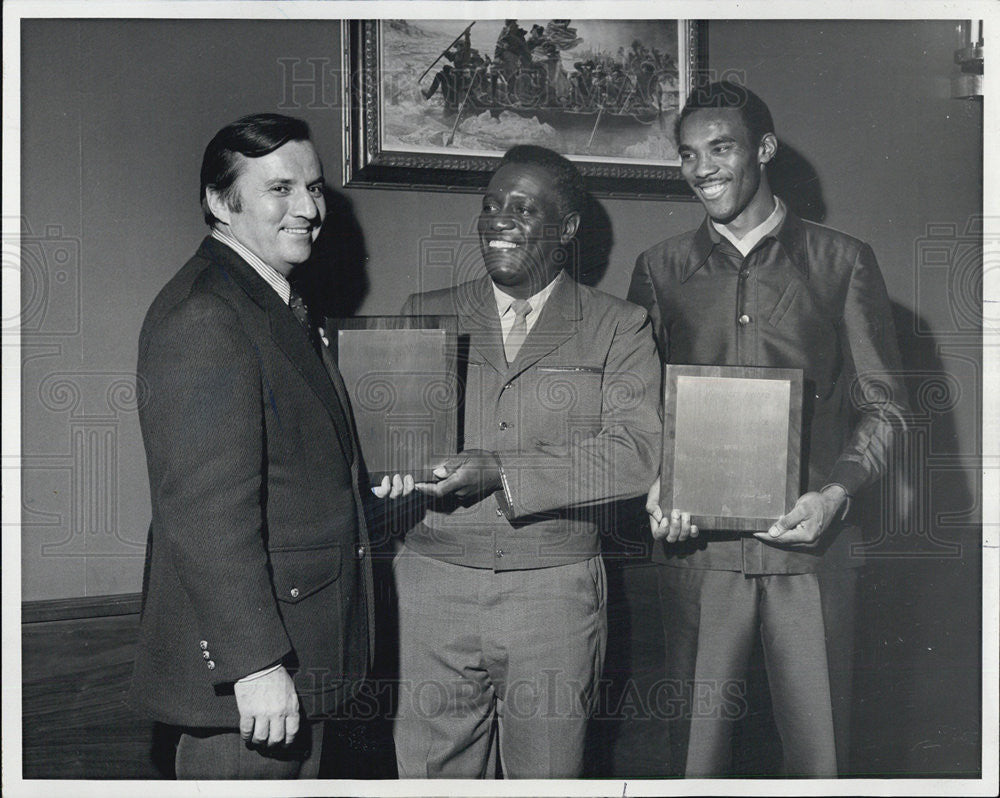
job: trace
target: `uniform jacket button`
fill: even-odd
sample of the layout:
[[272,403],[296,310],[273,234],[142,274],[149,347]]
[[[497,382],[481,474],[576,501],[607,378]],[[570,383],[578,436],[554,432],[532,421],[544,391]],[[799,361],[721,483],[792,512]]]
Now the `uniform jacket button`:
[[750,315],[744,314],[739,317],[738,321],[740,325],[744,326],[748,325],[751,321]]
[[503,517],[503,510],[498,507],[495,512],[498,517]]
[[292,598],[297,598],[300,594],[300,590],[296,587],[294,587],[290,589],[290,594]]
[[207,650],[208,646],[208,642],[202,639],[199,643],[200,648],[204,651]]
[[210,660],[211,658],[210,652],[206,650],[202,652],[202,655],[205,660]]
[[207,668],[210,670],[214,670],[216,666],[214,662],[215,661],[210,660],[205,664],[207,664]]
[[363,545],[359,545],[357,549],[357,558],[363,558],[366,553],[366,547]]
[[497,548],[495,552],[495,554],[497,558],[501,558],[504,556],[504,552],[501,548]]

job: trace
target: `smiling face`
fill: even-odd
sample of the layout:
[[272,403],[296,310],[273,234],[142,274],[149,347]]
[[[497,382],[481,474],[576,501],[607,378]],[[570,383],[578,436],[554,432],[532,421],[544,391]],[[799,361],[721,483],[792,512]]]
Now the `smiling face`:
[[241,170],[234,184],[237,200],[232,208],[217,192],[209,190],[206,195],[213,214],[230,234],[271,267],[287,277],[294,267],[308,259],[325,215],[322,168],[314,147],[310,141],[290,141],[268,154],[257,158],[247,158],[241,155]]
[[681,124],[678,150],[680,155],[682,175],[691,187],[711,218],[736,230],[749,231],[765,220],[774,208],[774,202],[763,167],[774,155],[778,144],[772,132],[765,134],[759,144],[754,145],[738,110],[730,108],[694,110]]
[[564,246],[573,238],[579,223],[579,214],[574,211],[563,214],[553,178],[545,168],[533,164],[516,162],[503,165],[493,176],[486,191],[478,224],[478,232],[486,269],[495,284],[511,296],[524,299],[537,293],[554,279],[565,264]]

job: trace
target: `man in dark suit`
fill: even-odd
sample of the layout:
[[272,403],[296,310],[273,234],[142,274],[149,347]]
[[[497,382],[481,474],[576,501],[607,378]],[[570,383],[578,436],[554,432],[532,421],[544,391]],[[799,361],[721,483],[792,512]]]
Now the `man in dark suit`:
[[658,481],[652,485],[647,506],[654,537],[664,542],[655,548],[670,680],[684,691],[684,710],[670,728],[671,769],[691,777],[725,776],[730,766],[730,740],[734,722],[744,714],[747,664],[756,634],[761,637],[774,713],[788,775],[835,776],[846,768],[856,575],[861,530],[846,516],[850,498],[884,473],[894,432],[905,421],[907,401],[888,296],[871,247],[847,234],[802,220],[770,191],[766,168],[778,148],[770,112],[761,99],[742,86],[723,82],[694,89],[677,121],[681,172],[708,213],[700,228],[663,241],[638,257],[628,297],[649,310],[661,357],[668,363],[796,368],[805,371],[804,454],[808,464],[806,493],[769,530],[751,535],[715,531],[701,534],[683,508],[661,510]]
[[434,472],[439,481],[416,486],[430,498],[430,508],[408,532],[394,563],[400,617],[400,691],[394,733],[400,777],[493,777],[498,750],[505,778],[576,777],[582,773],[584,733],[596,697],[606,642],[606,578],[600,552],[614,500],[644,494],[657,467],[661,424],[658,408],[660,369],[646,313],[641,308],[575,282],[568,273],[585,193],[580,174],[568,160],[542,147],[519,146],[506,153],[484,196],[477,232],[487,274],[447,289],[410,296],[402,313],[457,315],[460,335],[468,339],[464,403],[464,448]]
[[[178,778],[291,778],[317,775],[324,718],[350,698],[366,675],[372,631],[372,581],[355,433],[342,380],[300,298],[290,288],[288,274],[308,259],[325,214],[323,172],[305,122],[272,113],[245,117],[219,131],[205,150],[200,176],[203,213],[212,231],[194,256],[161,291],[147,313],[139,341],[138,380],[144,396],[140,416],[151,487],[152,521],[148,540],[140,636],[130,702],[156,719],[181,728],[175,762]],[[403,491],[398,482],[379,486],[378,494]]]

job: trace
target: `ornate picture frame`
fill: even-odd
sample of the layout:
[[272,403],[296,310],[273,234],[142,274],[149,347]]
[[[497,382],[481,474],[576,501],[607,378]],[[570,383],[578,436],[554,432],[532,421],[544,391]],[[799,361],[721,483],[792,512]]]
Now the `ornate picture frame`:
[[577,164],[594,196],[651,199],[694,199],[680,174],[673,129],[674,118],[706,56],[705,23],[685,20],[349,20],[341,22],[344,84],[344,186],[475,192],[483,190],[506,148],[519,143],[538,144],[559,151]]

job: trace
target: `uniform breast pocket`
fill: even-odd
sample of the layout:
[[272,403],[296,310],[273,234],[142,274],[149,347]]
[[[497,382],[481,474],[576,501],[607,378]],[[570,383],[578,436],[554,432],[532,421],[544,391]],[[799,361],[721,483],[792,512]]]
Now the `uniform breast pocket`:
[[768,322],[771,326],[778,327],[788,313],[792,306],[800,289],[800,285],[796,282],[791,282],[784,290],[768,318]]

